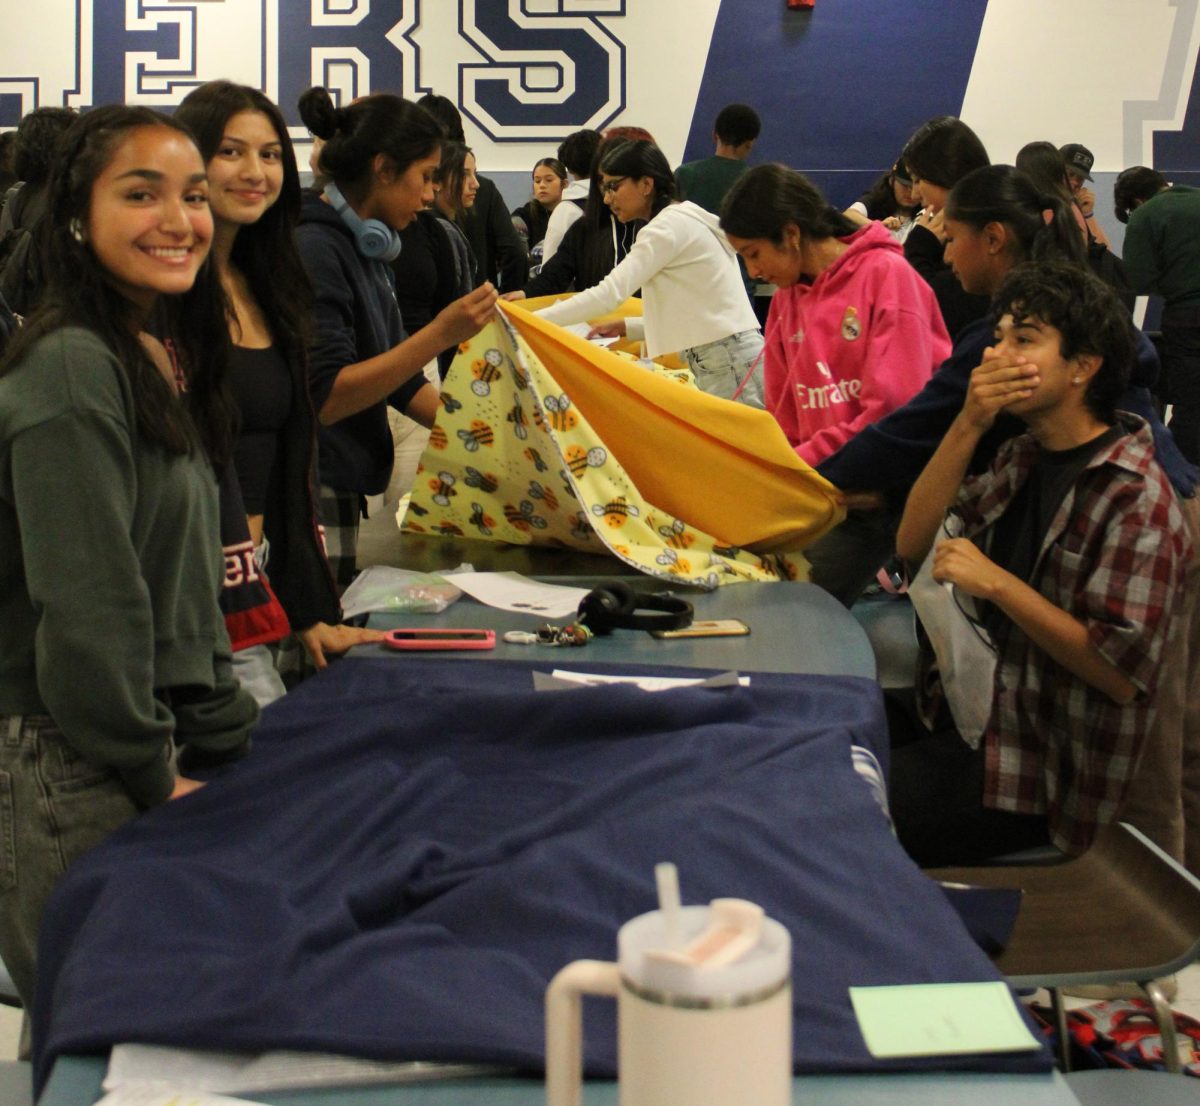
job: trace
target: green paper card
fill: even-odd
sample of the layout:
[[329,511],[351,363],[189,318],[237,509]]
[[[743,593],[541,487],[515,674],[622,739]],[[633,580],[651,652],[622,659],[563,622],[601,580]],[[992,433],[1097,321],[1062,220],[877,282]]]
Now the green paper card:
[[1040,1044],[1027,1027],[1005,982],[987,982],[865,987],[849,987],[849,993],[863,1037],[872,1056],[881,1059],[892,1058],[1023,1051],[1039,1049]]

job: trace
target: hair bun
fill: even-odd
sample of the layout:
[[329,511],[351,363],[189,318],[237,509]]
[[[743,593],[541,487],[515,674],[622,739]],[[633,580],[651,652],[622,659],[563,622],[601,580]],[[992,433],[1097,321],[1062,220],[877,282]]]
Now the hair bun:
[[344,110],[335,106],[327,89],[321,86],[315,86],[305,91],[299,99],[298,108],[301,119],[310,132],[319,138],[328,141],[345,125]]

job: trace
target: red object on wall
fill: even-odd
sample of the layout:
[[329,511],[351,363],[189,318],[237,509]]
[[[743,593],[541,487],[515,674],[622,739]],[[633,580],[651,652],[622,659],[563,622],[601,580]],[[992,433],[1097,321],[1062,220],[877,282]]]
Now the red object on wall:
[[813,9],[815,6],[815,0],[787,0],[788,9]]

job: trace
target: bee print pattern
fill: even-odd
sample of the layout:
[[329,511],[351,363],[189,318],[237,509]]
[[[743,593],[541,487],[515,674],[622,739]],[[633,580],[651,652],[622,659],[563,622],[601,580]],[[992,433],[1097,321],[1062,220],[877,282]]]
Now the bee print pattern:
[[472,366],[472,371],[475,379],[470,386],[473,393],[481,397],[488,396],[491,391],[491,385],[501,378],[501,370],[502,356],[498,350],[493,349],[487,351],[483,358],[475,361]]
[[695,539],[694,535],[688,532],[682,520],[676,519],[668,526],[658,526],[658,533],[667,540],[668,546],[678,549],[687,549],[692,545]]
[[434,527],[435,532],[444,536],[460,537],[464,535],[463,530],[455,524],[444,520]]
[[436,478],[429,482],[429,486],[434,493],[432,499],[435,504],[444,507],[449,506],[451,497],[458,494],[454,486],[457,480],[450,472],[440,471]]
[[576,426],[578,421],[574,412],[570,410],[570,399],[564,394],[557,396],[547,396],[544,401],[546,421],[551,428],[560,432],[570,430]]
[[473,467],[467,465],[464,480],[467,486],[476,488],[488,495],[496,491],[499,485],[499,478],[490,473],[481,473]]
[[463,443],[465,449],[469,452],[476,452],[481,445],[492,446],[494,439],[492,427],[482,420],[473,420],[469,430],[457,430],[457,436]]
[[438,398],[443,407],[446,414],[449,415],[462,408],[463,404],[452,396],[449,392],[442,392]]
[[582,446],[574,445],[567,448],[564,454],[568,467],[574,476],[579,477],[589,467],[597,468],[603,466],[607,460],[607,453],[602,447],[594,447],[589,450],[584,450]]
[[547,524],[545,519],[533,513],[534,509],[533,503],[528,500],[522,500],[517,508],[507,503],[504,508],[505,517],[510,524],[523,532],[527,532],[531,529],[544,529]]
[[443,427],[435,425],[430,433],[429,442],[429,446],[436,450],[443,450],[447,447],[448,441],[447,432]]
[[551,489],[544,488],[537,480],[530,481],[528,494],[533,499],[539,500],[545,504],[548,510],[553,511],[557,510],[558,506],[558,501],[557,497]]
[[602,517],[609,527],[615,529],[621,528],[629,518],[636,518],[641,514],[638,507],[627,502],[624,497],[618,496],[606,504],[594,504],[591,509],[594,515]]
[[572,516],[572,520],[571,535],[578,539],[585,539],[592,540],[594,536],[590,523],[586,514],[582,511],[577,511]]
[[667,548],[657,555],[655,563],[667,567],[669,572],[678,575],[688,575],[692,571],[690,563],[680,557],[674,548]]
[[537,449],[532,447],[529,447],[524,450],[524,457],[531,462],[539,474],[548,471],[548,466]]
[[477,502],[472,502],[469,523],[477,529],[483,536],[490,536],[495,522],[490,516],[486,515],[481,504]]
[[512,424],[514,436],[518,439],[524,441],[528,436],[528,428],[525,413],[518,395],[513,395],[514,403],[505,420]]

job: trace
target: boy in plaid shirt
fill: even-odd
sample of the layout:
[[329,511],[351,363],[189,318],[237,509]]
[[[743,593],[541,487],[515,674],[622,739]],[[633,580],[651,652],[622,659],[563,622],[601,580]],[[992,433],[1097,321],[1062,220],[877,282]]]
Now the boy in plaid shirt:
[[[920,722],[893,709],[892,811],[900,841],[920,864],[967,863],[1048,841],[1071,854],[1087,849],[1099,825],[1114,820],[1134,773],[1155,708],[1155,688],[1191,548],[1175,496],[1155,457],[1146,422],[1114,408],[1125,387],[1134,347],[1128,315],[1111,291],[1077,265],[1043,262],[1017,267],[1004,282],[995,299],[996,342],[973,373],[964,406],[908,497],[897,540],[898,552],[914,567],[932,554],[933,577],[974,598],[998,654],[991,713],[977,751],[954,730],[926,647],[917,691]],[[1005,443],[987,471],[964,482],[968,461],[1001,410],[1023,419],[1029,432]],[[963,536],[933,544],[947,508],[963,517]]]

